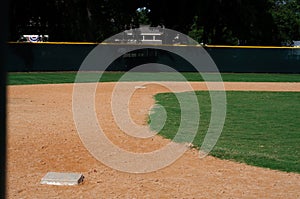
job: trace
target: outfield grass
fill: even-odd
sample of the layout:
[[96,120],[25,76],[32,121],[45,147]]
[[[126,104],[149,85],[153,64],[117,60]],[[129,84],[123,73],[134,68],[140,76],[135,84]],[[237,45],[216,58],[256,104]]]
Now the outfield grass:
[[[38,84],[47,84],[70,83],[74,83],[76,76],[76,72],[50,72],[45,73],[8,73],[8,85],[15,85]],[[300,74],[239,74],[223,73],[222,75],[223,81],[238,82],[300,82]],[[157,79],[156,75],[152,73],[134,73],[136,74],[132,80],[133,81],[148,81],[153,80],[174,81],[172,73],[163,73],[163,79]],[[123,72],[107,72],[102,75],[100,82],[115,82],[119,80],[124,74]],[[202,77],[197,73],[182,73],[188,81],[203,81]],[[93,78],[100,76],[96,73],[86,73],[87,77],[93,77],[88,79],[84,82],[91,82]]]
[[[225,125],[221,136],[211,154],[212,155],[219,158],[233,160],[251,165],[270,168],[283,171],[300,173],[300,93],[280,92],[227,92],[227,115]],[[180,110],[178,102],[174,94],[159,94],[155,96],[157,103],[165,107],[168,115],[167,121],[164,128],[158,133],[167,138],[172,139],[177,131],[180,121]],[[201,120],[198,133],[193,143],[197,147],[201,146],[209,124],[211,104],[208,92],[196,92],[200,102]],[[160,114],[155,111],[151,117],[159,118]],[[153,125],[151,127],[154,131],[157,127]],[[184,95],[185,93],[179,94]]]

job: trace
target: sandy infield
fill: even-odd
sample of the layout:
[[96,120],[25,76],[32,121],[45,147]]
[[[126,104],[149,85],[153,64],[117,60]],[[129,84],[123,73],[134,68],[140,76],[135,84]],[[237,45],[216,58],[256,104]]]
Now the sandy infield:
[[[8,198],[300,198],[300,175],[255,167],[224,160],[220,160],[210,156],[199,160],[198,151],[192,149],[188,150],[182,157],[173,164],[161,170],[146,174],[131,174],[113,170],[95,159],[83,145],[77,133],[72,114],[72,98],[73,84],[68,84],[55,85],[8,86],[8,137],[7,190]],[[148,139],[141,139],[133,138],[123,133],[114,122],[110,104],[111,96],[115,83],[101,83],[96,95],[97,117],[106,135],[115,145],[132,152],[149,152],[159,149],[171,141],[156,136]],[[139,125],[146,125],[148,111],[154,103],[153,94],[169,91],[160,85],[150,84],[144,89],[138,89],[133,95],[129,104],[129,110],[133,120]],[[85,176],[84,183],[78,186],[64,187],[40,185],[41,178],[49,171],[62,172],[76,172],[81,173]],[[300,83],[233,83],[227,82],[225,86],[226,90],[277,91],[289,91],[300,92]],[[193,89],[198,90],[205,90],[206,86],[202,83],[192,83]],[[135,86],[131,83],[126,83],[130,86]],[[180,83],[175,83],[180,89]]]

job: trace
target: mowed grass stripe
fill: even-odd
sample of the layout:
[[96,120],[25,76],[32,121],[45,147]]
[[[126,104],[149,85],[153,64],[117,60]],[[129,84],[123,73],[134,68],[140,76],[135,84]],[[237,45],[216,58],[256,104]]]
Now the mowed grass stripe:
[[[216,157],[223,159],[227,159],[252,165],[290,172],[295,172],[300,173],[300,92],[296,93],[284,92],[227,92],[227,113],[225,125],[222,134],[211,154]],[[159,94],[155,96],[157,103],[165,107],[168,117],[164,128],[158,133],[169,139],[173,138],[180,124],[180,111],[179,104],[174,94]],[[200,147],[202,143],[210,122],[211,106],[208,92],[196,92],[200,103],[201,119],[197,135],[193,143],[196,147]],[[156,119],[160,117],[160,113],[154,111],[151,117]],[[151,125],[152,130],[156,130],[157,126]],[[184,92],[179,95],[185,95]],[[194,126],[199,124],[190,124]]]
[[[8,73],[8,85],[17,85],[40,84],[51,84],[70,83],[74,83],[76,76],[76,72],[43,72],[39,73]],[[243,74],[223,73],[222,75],[223,81],[230,82],[300,82],[300,74]],[[134,73],[132,81],[177,81],[174,77],[172,73],[163,73],[163,79],[158,79],[156,75],[158,73]],[[101,77],[100,82],[115,82],[119,80],[125,73],[123,72],[104,72]],[[180,73],[189,81],[203,81],[203,79],[199,73]],[[86,80],[83,82],[93,82],[95,78],[98,82],[99,73],[87,73],[83,74],[86,75]],[[213,74],[206,73],[208,77],[213,77]]]

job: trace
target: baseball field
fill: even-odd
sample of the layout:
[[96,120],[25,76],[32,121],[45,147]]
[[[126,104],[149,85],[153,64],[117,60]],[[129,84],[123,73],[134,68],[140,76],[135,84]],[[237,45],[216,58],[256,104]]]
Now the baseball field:
[[[185,154],[168,167],[147,174],[133,174],[114,170],[95,159],[81,141],[74,123],[72,108],[73,83],[77,74],[73,72],[57,73],[10,73],[8,77],[8,143],[7,188],[8,198],[242,198],[300,198],[300,188],[300,74],[222,74],[227,98],[227,108],[225,124],[221,135],[216,145],[207,157],[199,159],[199,151],[207,130],[211,115],[211,102],[207,86],[199,74],[193,73],[183,73],[196,94],[201,112],[200,123],[190,125],[198,125],[197,135]],[[133,121],[137,124],[150,127],[153,132],[160,129],[150,121],[159,119],[162,114],[154,109],[156,103],[165,108],[167,117],[164,127],[155,136],[145,139],[140,139],[129,136],[120,129],[114,118],[111,105],[112,94],[116,83],[124,73],[104,73],[99,82],[95,94],[95,111],[98,121],[107,137],[115,145],[127,151],[138,153],[146,153],[160,149],[172,141],[180,124],[181,107],[175,95],[170,90],[156,82],[155,76],[145,78],[146,74],[141,74],[131,82],[120,82],[129,88],[136,87],[144,79],[153,81],[143,83],[142,89],[136,89],[128,104],[128,110]],[[77,186],[66,187],[41,185],[40,180],[49,171],[82,173],[85,177],[84,182]],[[172,76],[166,73],[164,81],[168,82],[179,89],[181,95],[185,95],[192,90],[181,90],[182,82],[172,82]],[[118,93],[120,102],[127,90]],[[87,81],[81,84],[91,83]]]

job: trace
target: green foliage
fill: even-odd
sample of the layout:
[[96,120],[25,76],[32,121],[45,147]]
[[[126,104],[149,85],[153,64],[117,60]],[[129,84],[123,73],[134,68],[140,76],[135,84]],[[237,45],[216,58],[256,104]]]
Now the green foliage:
[[131,27],[137,27],[138,23],[136,15],[136,10],[140,4],[140,3],[127,0],[57,0],[44,0],[43,2],[36,0],[12,0],[11,5],[11,21],[10,25],[11,31],[11,40],[15,41],[23,34],[49,34],[51,41],[85,41],[100,42],[109,37]]
[[291,45],[293,40],[300,40],[300,1],[298,0],[291,0],[287,1],[279,0],[275,0],[271,11],[274,21],[277,34],[276,35],[276,40],[284,42]]
[[[10,28],[10,40],[15,41],[23,34],[50,34],[50,41],[96,41],[100,42],[109,37],[126,29],[138,27],[141,24],[150,24],[154,26],[164,26],[169,29],[173,29],[185,34],[189,34],[193,38],[201,43],[209,44],[250,45],[279,45],[283,42],[289,43],[293,40],[300,40],[300,4],[299,0],[191,0],[187,1],[169,0],[162,0],[158,1],[148,0],[57,0],[44,0],[43,2],[36,0],[12,0],[10,10],[11,15]],[[144,8],[148,8],[137,13],[137,8]]]
[[143,8],[138,9],[137,13],[138,21],[140,25],[150,25],[150,23],[151,23],[149,18],[148,15],[150,11],[150,10],[145,7]]
[[192,38],[199,43],[203,43],[204,29],[203,27],[199,27],[198,22],[199,24],[198,20],[198,16],[195,16],[194,18],[194,22],[191,27],[191,29],[188,34],[188,36]]
[[[300,93],[256,92],[227,92],[227,113],[225,125],[221,136],[213,150],[211,155],[224,159],[228,159],[253,165],[291,172],[296,172],[300,173],[300,136],[299,132],[300,126],[300,106],[299,102],[300,98]],[[179,104],[174,94],[159,94],[155,96],[156,102],[165,108],[168,116],[165,126],[159,133],[166,138],[173,139],[179,126],[181,117]],[[211,108],[209,92],[197,92],[201,114],[199,129],[198,133],[193,143],[197,147],[201,147],[205,135],[210,121]],[[151,117],[152,118],[160,117],[155,111]],[[155,126],[150,127],[155,130]],[[185,95],[185,92],[180,95]]]

